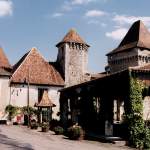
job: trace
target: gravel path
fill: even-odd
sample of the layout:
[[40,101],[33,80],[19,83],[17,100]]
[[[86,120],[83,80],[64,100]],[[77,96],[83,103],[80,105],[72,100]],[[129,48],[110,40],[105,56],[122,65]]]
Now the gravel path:
[[54,135],[54,133],[50,131],[47,133],[43,133],[39,131],[41,130],[31,130],[26,127],[20,126],[9,126],[1,125],[0,128],[0,150],[109,150],[107,149],[114,150],[129,150],[129,148],[127,147],[123,147],[117,146],[113,144],[102,143],[93,141],[84,141],[86,140],[80,141],[73,141],[69,140],[65,137],[60,135]]

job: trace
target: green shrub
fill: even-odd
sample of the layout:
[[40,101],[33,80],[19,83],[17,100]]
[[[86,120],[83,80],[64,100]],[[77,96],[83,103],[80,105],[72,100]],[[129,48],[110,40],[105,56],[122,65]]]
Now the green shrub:
[[84,138],[84,132],[81,126],[74,125],[74,126],[69,127],[68,130],[68,135],[69,139],[75,140],[79,140]]
[[144,148],[146,149],[150,149],[150,129],[147,127],[145,127],[144,138]]
[[36,120],[32,120],[31,119],[30,124],[31,129],[37,129],[38,128],[38,124]]
[[13,117],[15,117],[16,114],[17,116],[18,107],[10,105],[7,105],[5,109],[5,112],[8,113],[8,119],[11,121]]
[[[29,107],[29,111],[29,115],[34,115],[32,114],[37,115],[38,114],[38,110],[32,107]],[[21,108],[22,113],[25,115],[27,115],[28,113],[28,107],[26,106],[25,106]]]
[[54,131],[56,135],[60,135],[64,133],[64,129],[62,127],[58,126],[54,128]]

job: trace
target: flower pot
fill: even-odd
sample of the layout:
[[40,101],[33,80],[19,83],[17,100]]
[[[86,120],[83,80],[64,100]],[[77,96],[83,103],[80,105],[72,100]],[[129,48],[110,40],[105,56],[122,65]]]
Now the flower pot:
[[49,130],[49,128],[47,127],[42,127],[42,132],[48,132]]

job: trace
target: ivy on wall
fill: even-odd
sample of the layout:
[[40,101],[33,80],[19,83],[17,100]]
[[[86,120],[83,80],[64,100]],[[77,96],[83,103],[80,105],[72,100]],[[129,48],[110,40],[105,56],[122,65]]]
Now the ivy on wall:
[[144,148],[150,148],[150,131],[145,125],[143,118],[143,99],[142,95],[144,87],[142,83],[138,80],[137,79],[130,76],[129,81],[129,88],[128,109],[126,115],[127,122],[128,126],[129,136],[129,144],[137,148],[143,149]]

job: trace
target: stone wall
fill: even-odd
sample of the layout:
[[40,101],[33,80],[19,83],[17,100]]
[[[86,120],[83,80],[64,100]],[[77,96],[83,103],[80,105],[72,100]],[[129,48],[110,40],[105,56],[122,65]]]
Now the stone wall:
[[144,120],[150,120],[150,96],[146,96],[144,99],[143,104],[144,109],[143,110],[143,116]]
[[81,83],[83,81],[84,81],[85,74],[87,73],[88,53],[87,55],[88,51],[86,50],[88,49],[86,45],[81,44],[77,43],[65,43],[59,48],[59,52],[58,55],[57,60],[60,64],[60,65],[63,69],[63,71],[65,79],[65,85],[66,87]]
[[130,51],[126,51],[119,53],[113,54],[110,56],[108,56],[108,64],[110,68],[110,72],[112,73],[124,70],[128,68],[128,67],[137,66],[138,66],[138,58],[137,60],[138,53],[138,49],[134,48],[136,49],[134,49]]
[[145,49],[146,50],[142,50],[138,48],[134,48],[134,49],[126,51],[119,53],[113,54],[109,56],[108,57],[108,64],[110,68],[110,72],[112,73],[124,70],[128,68],[129,67],[145,65],[146,63],[150,63],[150,51]]
[[0,78],[0,119],[6,119],[7,115],[6,117],[5,111],[5,107],[9,104],[10,98],[10,91],[9,82],[9,78],[7,77],[4,77]]

